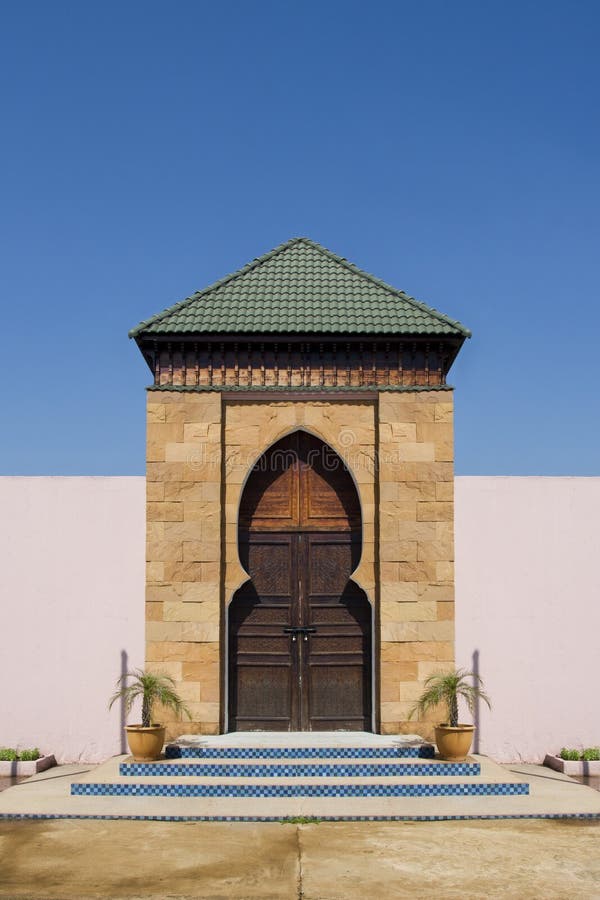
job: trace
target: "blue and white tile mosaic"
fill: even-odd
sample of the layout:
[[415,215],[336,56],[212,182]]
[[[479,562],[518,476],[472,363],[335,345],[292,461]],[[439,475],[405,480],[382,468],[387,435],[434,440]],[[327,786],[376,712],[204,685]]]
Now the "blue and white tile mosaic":
[[247,797],[251,798],[276,797],[426,797],[452,796],[528,795],[530,786],[526,783],[438,783],[416,784],[233,784],[103,783],[80,782],[71,784],[71,794],[75,796],[208,797]]
[[167,759],[185,758],[228,759],[232,758],[239,759],[277,759],[281,758],[292,759],[304,758],[308,759],[347,758],[417,758],[434,759],[435,751],[433,745],[426,744],[408,747],[403,746],[385,747],[247,747],[189,747],[170,744],[165,747],[165,755]]
[[302,764],[287,763],[271,764],[247,764],[225,763],[219,764],[189,763],[120,763],[120,776],[225,777],[270,778],[277,777],[352,777],[356,776],[375,777],[393,777],[416,776],[422,777],[443,776],[480,776],[480,765],[476,763],[446,763],[442,762],[422,763],[376,763],[346,764],[328,763]]

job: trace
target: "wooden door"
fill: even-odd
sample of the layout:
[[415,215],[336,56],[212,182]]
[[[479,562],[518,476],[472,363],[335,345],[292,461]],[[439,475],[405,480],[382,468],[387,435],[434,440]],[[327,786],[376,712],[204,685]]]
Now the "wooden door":
[[349,577],[360,559],[360,509],[354,485],[340,458],[323,443],[304,433],[297,433],[276,445],[261,459],[244,492],[240,509],[240,557],[250,579],[233,598],[229,614],[229,730],[368,730],[371,726],[371,609],[365,594]]
[[298,617],[297,543],[295,534],[254,534],[241,550],[244,563],[252,578],[238,591],[231,604],[229,614],[229,730],[299,730],[298,657],[293,651],[290,635],[285,629],[299,624]]
[[299,563],[302,570],[300,600],[302,622],[312,630],[302,636],[301,650],[302,682],[302,715],[301,730],[371,730],[371,607],[364,593],[349,577],[355,566],[356,548],[351,535],[340,533],[308,533],[300,536]]

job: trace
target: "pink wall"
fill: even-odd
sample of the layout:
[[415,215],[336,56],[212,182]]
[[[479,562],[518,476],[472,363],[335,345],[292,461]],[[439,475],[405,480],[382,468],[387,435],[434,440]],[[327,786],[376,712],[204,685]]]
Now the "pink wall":
[[[63,761],[98,761],[121,750],[121,727],[118,707],[108,714],[107,701],[121,667],[121,651],[126,651],[130,667],[144,665],[144,478],[20,478],[0,477],[0,569],[2,690],[0,694],[0,745],[38,746]],[[456,478],[457,661],[471,669],[474,650],[479,652],[479,668],[494,703],[492,714],[483,707],[480,719],[480,749],[500,761],[535,760],[565,744],[600,744],[596,671],[600,636],[600,478],[536,478],[462,477]]]
[[564,745],[600,745],[600,717],[598,713],[598,677],[600,630],[600,478],[460,477],[456,478],[456,648],[458,664],[471,668],[473,651],[479,650],[479,668],[494,705],[491,713],[483,706],[480,724],[480,750],[499,761],[536,760]]
[[60,761],[99,761],[121,750],[120,710],[115,706],[110,714],[106,703],[121,669],[121,650],[127,653],[130,666],[144,665],[144,633],[145,483],[144,477],[4,477],[0,479],[0,609],[1,615],[0,654],[3,684],[0,693],[0,746],[39,746],[42,751],[53,752]]

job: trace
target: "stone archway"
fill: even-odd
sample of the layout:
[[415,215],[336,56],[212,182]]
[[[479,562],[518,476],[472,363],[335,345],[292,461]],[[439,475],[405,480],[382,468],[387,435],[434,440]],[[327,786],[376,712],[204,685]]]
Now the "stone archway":
[[241,562],[250,578],[236,593],[229,608],[229,730],[371,730],[371,608],[365,593],[350,578],[361,556],[361,512],[357,490],[343,461],[325,442],[303,431],[297,431],[276,443],[256,463],[244,489],[240,504],[238,537]]

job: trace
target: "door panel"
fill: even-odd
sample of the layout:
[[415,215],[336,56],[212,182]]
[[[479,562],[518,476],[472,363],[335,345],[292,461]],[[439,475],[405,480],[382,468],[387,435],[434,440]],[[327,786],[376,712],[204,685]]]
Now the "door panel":
[[297,685],[298,679],[298,660],[284,629],[293,625],[297,610],[297,583],[293,574],[297,569],[297,552],[294,535],[257,535],[242,550],[253,579],[237,592],[229,611],[229,697],[231,730],[295,730],[299,729]]
[[294,573],[294,567],[290,555],[292,537],[291,535],[277,541],[276,536],[260,541],[254,540],[248,543],[246,552],[242,554],[246,561],[247,570],[251,573],[254,586],[257,592],[265,597],[279,595],[291,598],[293,591],[292,581]]
[[257,462],[244,490],[240,504],[239,525],[241,532],[254,531],[320,530],[351,531],[360,530],[360,506],[354,482],[342,459],[329,447],[318,439],[304,432],[297,432],[278,442]]
[[[240,526],[251,527],[257,530],[271,530],[275,528],[281,531],[295,527],[299,520],[299,480],[296,450],[292,447],[281,452],[266,466],[259,462],[244,491],[243,503],[240,512]],[[282,468],[288,462],[288,468]]]
[[347,530],[358,527],[360,519],[360,511],[357,502],[356,488],[342,459],[328,447],[317,452],[312,439],[307,434],[302,453],[303,462],[300,472],[301,526],[312,529],[331,528],[335,530]]
[[306,579],[305,614],[308,623],[317,630],[309,635],[310,652],[306,654],[306,678],[309,688],[308,713],[310,730],[369,730],[371,726],[371,607],[364,593],[349,577],[355,565],[355,547],[347,534],[310,534],[303,536]]
[[309,557],[306,561],[310,595],[316,597],[321,595],[327,596],[340,594],[345,588],[353,568],[351,543],[344,534],[337,539],[329,537],[317,543],[313,539],[313,535],[306,535]]

